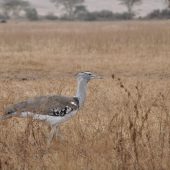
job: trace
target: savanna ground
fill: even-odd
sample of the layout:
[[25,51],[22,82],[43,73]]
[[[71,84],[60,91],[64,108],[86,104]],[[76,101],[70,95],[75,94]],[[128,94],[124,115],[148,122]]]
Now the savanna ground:
[[49,148],[46,146],[46,137],[49,131],[48,126],[42,122],[37,122],[30,119],[14,118],[4,121],[0,123],[0,169],[7,170],[39,169],[50,170],[128,170],[134,169],[139,170],[166,170],[170,169],[170,56],[170,21],[139,22],[135,22],[71,23],[9,23],[0,25],[0,109],[1,115],[7,105],[35,96],[51,94],[74,95],[76,88],[76,82],[74,79],[74,74],[79,71],[93,71],[99,74],[103,75],[104,79],[89,82],[88,96],[84,108],[71,120],[61,126],[61,132],[62,138],[55,139]]

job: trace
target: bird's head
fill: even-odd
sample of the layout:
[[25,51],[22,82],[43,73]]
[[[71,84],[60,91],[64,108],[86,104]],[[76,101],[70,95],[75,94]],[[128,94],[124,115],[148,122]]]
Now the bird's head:
[[89,71],[84,71],[86,72],[80,72],[75,75],[78,80],[81,79],[83,79],[89,81],[92,79],[102,79],[102,77],[96,74]]

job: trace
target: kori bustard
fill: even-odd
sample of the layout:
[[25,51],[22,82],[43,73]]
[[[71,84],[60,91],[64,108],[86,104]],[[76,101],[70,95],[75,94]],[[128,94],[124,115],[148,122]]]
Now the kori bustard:
[[43,96],[35,97],[19,103],[8,106],[5,110],[5,114],[1,116],[0,115],[0,120],[4,120],[10,118],[14,116],[19,117],[31,117],[36,120],[39,120],[47,122],[51,127],[51,131],[48,139],[48,143],[50,143],[56,133],[57,136],[57,131],[60,124],[68,120],[76,114],[78,110],[82,107],[85,101],[88,82],[92,79],[101,79],[101,76],[99,76],[91,72],[87,71],[85,72],[81,72],[77,74],[76,73],[77,83],[78,83],[76,96],[72,97],[60,96],[56,95],[50,96]]

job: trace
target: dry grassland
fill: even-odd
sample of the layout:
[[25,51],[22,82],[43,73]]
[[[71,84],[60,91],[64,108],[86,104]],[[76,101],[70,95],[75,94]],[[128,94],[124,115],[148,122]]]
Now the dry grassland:
[[3,114],[3,110],[8,104],[15,103],[34,96],[51,94],[74,95],[76,88],[76,82],[73,77],[74,73],[87,70],[94,71],[104,76],[104,80],[96,80],[89,83],[88,95],[84,108],[71,120],[61,126],[62,138],[55,139],[48,149],[46,145],[46,137],[49,131],[48,126],[41,122],[35,122],[29,119],[13,118],[6,121],[0,122],[0,169],[7,170],[102,170],[166,170],[170,169],[170,21],[146,22],[80,23],[9,23],[0,25],[0,113]]

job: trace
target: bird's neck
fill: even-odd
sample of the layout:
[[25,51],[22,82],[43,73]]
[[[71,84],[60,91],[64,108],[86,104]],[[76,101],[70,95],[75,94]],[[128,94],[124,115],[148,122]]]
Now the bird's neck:
[[79,100],[79,107],[83,106],[86,96],[87,85],[88,81],[83,79],[78,79],[78,86],[76,96]]

